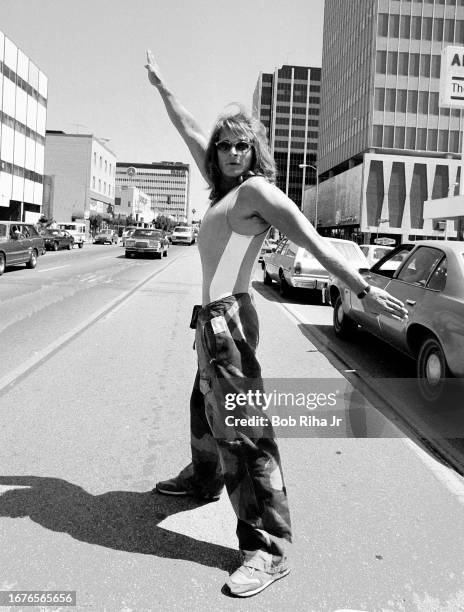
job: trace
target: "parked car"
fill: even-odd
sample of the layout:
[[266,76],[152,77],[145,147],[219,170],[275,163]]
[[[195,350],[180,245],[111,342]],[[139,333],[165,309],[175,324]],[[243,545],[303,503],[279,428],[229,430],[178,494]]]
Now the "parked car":
[[365,255],[370,267],[376,263],[386,255],[393,250],[393,246],[387,246],[372,244],[364,244],[359,246],[360,248],[364,255]]
[[117,244],[118,240],[118,236],[116,230],[102,230],[96,234],[94,241],[95,244]]
[[275,251],[277,247],[277,241],[274,240],[266,237],[261,248],[258,259],[258,263],[263,263],[264,254],[276,252]]
[[[387,314],[373,314],[365,310],[363,302],[337,279],[331,279],[330,294],[333,309],[333,322],[335,334],[341,338],[350,339],[359,326],[416,360],[416,371],[422,396],[431,403],[439,399],[449,377],[464,377],[464,242],[442,240],[438,241],[426,240],[415,243],[406,243],[399,246],[370,269],[360,272],[370,285],[384,289],[404,303],[408,311],[408,320],[399,320]],[[396,269],[392,269],[392,261],[400,263]]]
[[153,255],[158,258],[167,257],[168,253],[169,243],[163,231],[158,229],[142,228],[137,228],[129,238],[126,238],[125,247],[125,256],[130,257],[133,255]]
[[36,229],[32,224],[26,223],[6,221],[0,221],[0,276],[4,273],[6,267],[22,263],[26,263],[27,268],[36,268],[38,257],[45,253],[44,241]]
[[58,249],[65,248],[69,250],[73,249],[74,243],[74,238],[69,232],[57,229],[46,229],[42,230],[41,234],[44,240],[44,245],[47,250],[52,250],[57,251]]
[[[264,284],[271,285],[273,281],[278,281],[281,295],[285,296],[290,294],[295,289],[307,289],[322,293],[322,301],[327,302],[327,292],[329,281],[329,273],[311,253],[284,237],[278,243],[275,252],[264,254],[262,266]],[[357,244],[348,240],[332,238],[325,238],[339,251],[345,260],[357,268],[363,267],[368,268],[367,260]]]
[[174,228],[171,238],[171,244],[187,244],[191,245],[195,243],[196,238],[194,232],[192,228],[187,226],[178,226]]

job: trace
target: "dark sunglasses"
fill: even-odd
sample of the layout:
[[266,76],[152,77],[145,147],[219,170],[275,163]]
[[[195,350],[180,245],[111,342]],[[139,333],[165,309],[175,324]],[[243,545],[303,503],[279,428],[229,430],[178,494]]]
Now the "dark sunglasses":
[[226,139],[214,143],[218,151],[224,153],[229,152],[233,147],[239,153],[244,153],[250,150],[252,145],[249,141],[243,140],[239,140],[234,143]]

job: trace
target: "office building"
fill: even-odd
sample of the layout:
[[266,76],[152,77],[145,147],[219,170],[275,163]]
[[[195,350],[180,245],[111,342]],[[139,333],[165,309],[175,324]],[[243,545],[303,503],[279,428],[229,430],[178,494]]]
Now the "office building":
[[48,130],[46,134],[45,171],[47,186],[44,202],[44,214],[49,218],[53,218],[58,222],[85,220],[89,230],[89,220],[98,215],[105,221],[111,221],[113,216],[115,185],[116,155],[109,149],[106,141],[91,134],[79,134]]
[[159,214],[171,216],[180,221],[187,220],[189,216],[189,190],[190,180],[189,165],[179,162],[162,161],[150,163],[124,162],[118,162],[116,166],[116,186],[122,186],[137,187],[151,198],[151,205],[154,215]]
[[275,69],[274,73],[260,73],[253,97],[253,112],[265,126],[277,168],[277,186],[300,206],[305,185],[314,184],[316,180],[317,148],[319,128],[321,69],[306,67],[285,65]]
[[454,223],[423,218],[424,202],[457,192],[460,175],[460,150],[461,110],[439,107],[439,84],[441,52],[444,46],[464,44],[464,0],[358,0],[349,3],[344,0],[325,0],[321,98],[321,129],[318,152],[320,180],[318,198],[314,189],[308,189],[305,194],[304,213],[312,220],[317,212],[321,233],[355,238],[360,241],[373,240],[377,235],[390,237],[396,241],[425,237],[457,237]]
[[47,77],[26,54],[13,43],[4,33],[0,31],[0,220],[13,220],[31,222],[36,222],[40,217],[42,210],[43,178],[44,172],[44,153],[47,105]]

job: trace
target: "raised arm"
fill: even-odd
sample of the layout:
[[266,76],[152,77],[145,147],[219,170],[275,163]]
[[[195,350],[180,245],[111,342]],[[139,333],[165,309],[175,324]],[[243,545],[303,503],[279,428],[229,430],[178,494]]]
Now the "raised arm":
[[[368,286],[365,280],[355,269],[348,265],[335,248],[318,234],[314,227],[298,208],[281,190],[262,179],[248,179],[241,189],[244,199],[251,204],[254,213],[273,226],[295,243],[311,252],[327,270],[338,277],[350,287],[354,293],[359,294]],[[407,316],[407,312],[402,302],[382,289],[370,286],[369,291],[363,299],[366,309],[372,312],[387,312],[397,318],[403,318]]]
[[207,139],[199,125],[191,114],[180,102],[167,86],[162,76],[158,65],[155,60],[151,51],[147,51],[147,62],[146,66],[150,83],[158,89],[167,111],[169,117],[188,147],[200,171],[205,179],[208,180],[206,175],[204,166],[207,143]]

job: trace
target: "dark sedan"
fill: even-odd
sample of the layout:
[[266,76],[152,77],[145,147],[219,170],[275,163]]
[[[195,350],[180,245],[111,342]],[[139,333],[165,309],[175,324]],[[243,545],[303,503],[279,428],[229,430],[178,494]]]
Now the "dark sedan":
[[133,255],[152,255],[157,258],[167,257],[168,253],[169,243],[163,231],[161,230],[149,228],[137,228],[130,237],[126,238],[125,243],[125,257],[130,257]]
[[74,246],[74,237],[68,232],[64,230],[54,229],[49,229],[41,232],[42,237],[43,237],[46,249],[56,251],[60,249],[66,249],[71,250]]

